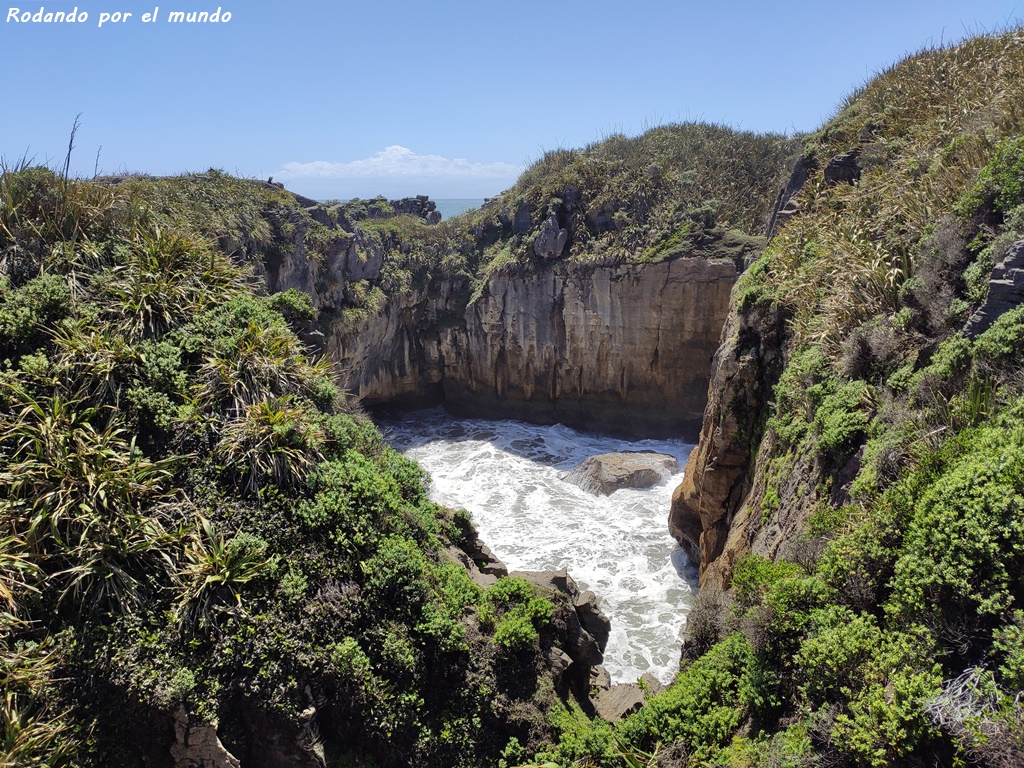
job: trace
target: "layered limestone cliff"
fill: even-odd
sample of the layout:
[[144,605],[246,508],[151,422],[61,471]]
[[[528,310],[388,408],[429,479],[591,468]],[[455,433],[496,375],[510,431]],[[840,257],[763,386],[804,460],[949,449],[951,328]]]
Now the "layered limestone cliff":
[[[764,516],[764,500],[769,480],[768,458],[775,447],[775,436],[765,428],[774,388],[785,366],[785,312],[778,303],[755,303],[746,309],[737,295],[724,325],[720,345],[715,354],[698,445],[689,458],[682,481],[674,492],[669,515],[669,531],[699,568],[701,586],[728,588],[736,561],[749,552],[772,559],[799,556],[798,549],[806,543],[800,535],[816,502],[822,468],[815,454],[800,455],[785,477],[773,478],[779,514]],[[822,169],[814,158],[803,156],[796,161],[788,183],[779,190],[766,233],[770,239],[789,218],[799,213],[799,195],[812,176],[819,173],[825,186],[852,185],[860,178],[859,151],[849,151],[831,158]],[[832,501],[838,501],[859,469],[859,454],[836,473]]]
[[695,434],[704,408],[710,365],[727,311],[729,293],[739,272],[735,260],[683,256],[656,263],[633,265],[554,264],[527,276],[500,274],[490,277],[472,301],[462,279],[431,279],[425,287],[391,298],[380,311],[338,321],[328,328],[325,349],[344,369],[348,386],[367,405],[389,402],[444,403],[449,409],[462,414],[570,424],[579,428],[651,435]]

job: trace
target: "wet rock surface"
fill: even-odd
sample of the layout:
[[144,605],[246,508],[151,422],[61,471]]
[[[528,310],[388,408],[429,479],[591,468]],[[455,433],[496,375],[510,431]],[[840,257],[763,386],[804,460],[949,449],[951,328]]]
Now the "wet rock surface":
[[675,457],[650,451],[626,451],[589,457],[580,465],[569,471],[563,479],[593,494],[608,495],[619,489],[628,488],[646,488],[659,484],[679,470],[678,462]]

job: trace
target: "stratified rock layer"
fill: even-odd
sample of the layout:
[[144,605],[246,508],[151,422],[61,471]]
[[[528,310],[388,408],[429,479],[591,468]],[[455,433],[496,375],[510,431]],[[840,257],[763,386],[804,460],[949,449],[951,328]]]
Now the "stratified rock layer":
[[367,405],[403,401],[418,404],[443,402],[450,410],[464,415],[510,418],[628,434],[663,435],[696,434],[704,407],[711,362],[728,307],[729,292],[739,273],[734,260],[679,257],[661,262],[637,265],[554,264],[528,276],[499,274],[490,278],[474,300],[469,300],[468,284],[463,278],[433,279],[424,287],[390,299],[384,308],[353,323],[348,319],[327,330],[326,351],[343,365],[348,387]]
[[681,484],[674,491],[669,518],[669,531],[684,549],[693,563],[700,565],[701,588],[711,583],[721,586],[729,581],[735,553],[746,551],[745,544],[727,547],[727,539],[744,535],[746,527],[734,524],[740,515],[745,520],[750,516],[743,506],[751,481],[750,464],[757,449],[763,408],[782,363],[779,345],[784,322],[775,308],[769,307],[743,315],[731,314],[723,331],[722,345],[715,355],[707,407],[698,445],[690,455]]
[[975,338],[990,327],[1001,315],[1014,309],[1024,303],[1024,240],[1012,244],[1003,258],[993,269],[989,281],[989,289],[985,302],[970,318],[964,330],[968,337]]

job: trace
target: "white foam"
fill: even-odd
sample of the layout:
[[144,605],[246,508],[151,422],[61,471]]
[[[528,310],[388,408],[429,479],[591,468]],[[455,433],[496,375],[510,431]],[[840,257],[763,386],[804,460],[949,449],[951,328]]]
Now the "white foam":
[[647,449],[676,456],[682,467],[693,446],[679,441],[630,441],[580,433],[560,425],[544,427],[517,422],[456,419],[437,409],[402,414],[379,422],[390,443],[425,468],[432,478],[430,497],[440,504],[468,509],[483,539],[511,570],[567,569],[582,589],[592,589],[613,624],[604,663],[614,682],[634,682],[646,671],[667,683],[676,672],[685,620],[695,594],[695,573],[666,530],[672,490],[681,479],[681,472],[651,490],[622,489],[608,496],[594,496],[561,479],[564,473],[589,456],[614,451]]

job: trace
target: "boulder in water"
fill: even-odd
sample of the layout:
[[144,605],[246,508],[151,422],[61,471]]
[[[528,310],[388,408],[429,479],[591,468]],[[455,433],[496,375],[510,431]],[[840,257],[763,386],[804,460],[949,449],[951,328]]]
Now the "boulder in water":
[[650,451],[624,451],[615,453],[602,454],[589,457],[580,465],[567,473],[564,479],[595,495],[608,495],[621,488],[645,488],[657,485],[679,470],[678,461],[671,456]]

